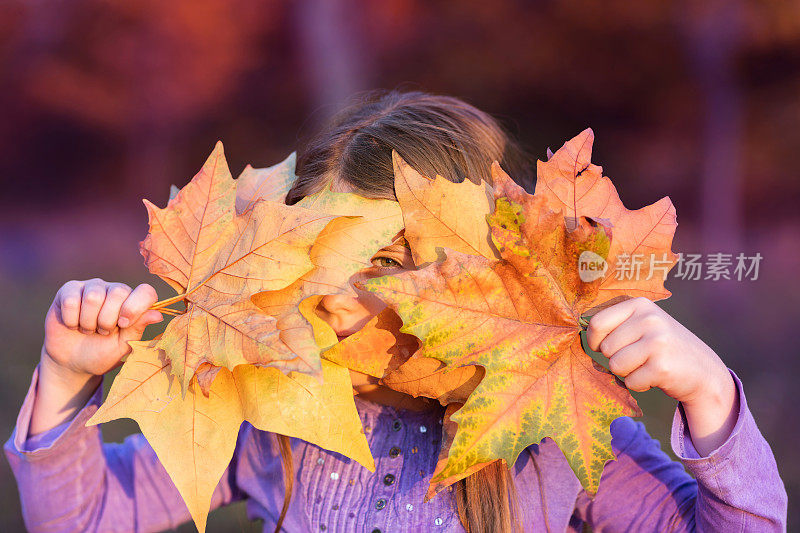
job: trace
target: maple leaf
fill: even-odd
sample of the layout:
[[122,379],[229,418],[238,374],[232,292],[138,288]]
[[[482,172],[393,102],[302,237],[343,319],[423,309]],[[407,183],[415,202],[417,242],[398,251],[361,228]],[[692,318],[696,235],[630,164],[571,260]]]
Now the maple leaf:
[[286,194],[295,182],[296,152],[292,152],[284,161],[267,168],[257,168],[247,165],[237,179],[236,200],[236,211],[240,214],[244,212],[258,200],[262,199],[281,203],[285,203]]
[[232,457],[241,423],[246,420],[258,429],[298,438],[354,459],[373,472],[375,467],[353,399],[348,369],[326,361],[322,362],[323,384],[305,374],[294,373],[289,377],[276,368],[265,368],[250,364],[237,366],[233,371],[218,366],[208,380],[208,395],[202,394],[197,378],[191,381],[188,394],[183,398],[180,384],[171,373],[169,359],[154,341],[130,341],[132,350],[114,382],[104,403],[85,425],[90,426],[121,418],[134,418],[182,496],[199,531],[204,531],[213,492]]
[[396,195],[401,208],[405,225],[405,235],[410,245],[414,262],[418,266],[437,260],[440,248],[446,247],[460,251],[493,259],[499,257],[490,239],[486,218],[493,208],[492,188],[486,181],[477,184],[467,179],[458,184],[438,175],[432,180],[422,176],[393,151],[393,159]]
[[[260,199],[284,203],[286,195],[296,179],[295,171],[296,163],[296,153],[292,152],[284,161],[267,168],[254,168],[248,164],[236,180],[237,185],[236,198],[236,210],[238,214],[243,213],[251,204]],[[180,188],[173,184],[170,187],[169,200],[173,199],[180,192]]]
[[595,492],[605,462],[614,458],[610,443],[609,424],[620,415],[641,415],[636,403],[622,383],[583,352],[580,341],[580,316],[596,300],[601,280],[585,283],[580,279],[577,266],[581,252],[589,251],[606,258],[612,241],[609,227],[581,216],[566,224],[562,213],[551,210],[545,197],[528,195],[501,172],[495,175],[496,209],[488,218],[493,240],[503,259],[497,261],[446,249],[446,259],[419,270],[369,280],[362,285],[380,296],[404,319],[401,331],[416,335],[423,343],[418,355],[437,359],[449,366],[481,365],[487,373],[463,405],[451,418],[459,425],[444,466],[431,481],[435,485],[460,479],[476,465],[502,459],[512,466],[522,449],[549,436],[557,442],[579,480],[589,493]]
[[319,374],[319,349],[306,329],[299,327],[305,320],[298,314],[286,317],[282,324],[264,313],[248,298],[259,291],[284,288],[314,267],[308,254],[316,237],[334,217],[327,214],[258,198],[250,187],[242,197],[244,209],[240,215],[236,213],[237,182],[232,179],[225,160],[222,143],[218,143],[200,171],[162,210],[144,199],[149,215],[150,232],[140,244],[140,251],[150,272],[160,276],[180,294],[170,301],[184,300],[187,310],[168,324],[158,345],[171,361],[171,371],[180,379],[184,393],[197,368],[204,362],[232,369],[238,364],[254,363],[275,366],[287,371],[295,370]]
[[427,502],[444,489],[458,481],[478,471],[492,463],[494,461],[476,463],[469,467],[464,471],[442,478],[439,474],[444,471],[448,463],[448,458],[450,449],[458,429],[458,425],[452,420],[452,415],[456,412],[463,406],[463,402],[455,402],[447,405],[443,418],[442,425],[442,439],[440,451],[429,488],[424,499]]
[[300,278],[303,285],[303,295],[316,295],[347,294],[356,297],[351,281],[355,274],[371,266],[370,260],[377,251],[393,242],[403,229],[403,218],[399,204],[393,200],[365,198],[354,193],[332,192],[329,184],[322,191],[305,197],[295,205],[303,208],[337,216],[318,236],[310,251],[310,259],[315,268]]
[[414,354],[398,367],[390,370],[381,377],[380,383],[394,390],[416,397],[422,396],[438,400],[442,406],[455,402],[464,403],[469,396],[485,375],[482,367],[471,365],[456,367],[449,367],[440,361],[435,359]]
[[388,307],[367,322],[361,329],[338,342],[334,331],[324,321],[312,322],[316,328],[324,329],[323,335],[327,335],[327,340],[322,341],[328,348],[322,352],[321,357],[361,373],[380,378],[398,368],[418,349],[419,341],[412,335],[401,333],[402,320],[393,310]]
[[481,367],[471,366],[448,368],[438,360],[412,355],[418,350],[419,342],[415,336],[401,332],[402,320],[389,306],[369,320],[361,329],[339,341],[334,330],[322,319],[312,311],[323,297],[316,296],[304,300],[301,307],[313,328],[317,344],[322,348],[321,357],[355,371],[379,378],[381,384],[414,397],[423,396],[439,400],[443,406],[453,402],[464,402],[483,376]]
[[[545,162],[538,161],[535,194],[548,198],[553,206],[561,208],[568,222],[579,216],[610,220],[615,230],[608,261],[608,272],[616,272],[621,262],[627,260],[631,276],[606,275],[603,279],[596,298],[586,314],[592,314],[602,308],[630,297],[643,296],[655,301],[669,297],[672,293],[662,286],[667,273],[677,261],[677,256],[670,249],[674,233],[677,226],[675,209],[669,198],[665,197],[653,204],[631,212],[624,207],[611,180],[602,174],[602,167],[590,163],[594,138],[592,129],[586,129],[565,144]],[[494,165],[493,174],[503,173],[499,166]],[[637,274],[638,280],[629,280]]]
[[[308,255],[313,267],[284,289],[262,291],[252,296],[251,301],[265,314],[276,317],[281,324],[288,317],[296,316],[296,311],[312,298],[317,305],[322,295],[346,294],[357,298],[352,285],[353,280],[361,279],[364,269],[371,267],[370,259],[380,249],[394,241],[403,229],[402,215],[397,202],[380,199],[370,199],[351,193],[332,192],[329,185],[319,192],[305,197],[295,206],[336,217],[319,233]],[[336,345],[337,339],[333,330],[322,321],[317,320],[317,329],[324,330],[324,335],[328,340],[317,339],[317,345],[324,349]],[[310,336],[313,328],[309,322],[317,316],[313,313],[302,313],[307,321],[294,324],[295,328]]]

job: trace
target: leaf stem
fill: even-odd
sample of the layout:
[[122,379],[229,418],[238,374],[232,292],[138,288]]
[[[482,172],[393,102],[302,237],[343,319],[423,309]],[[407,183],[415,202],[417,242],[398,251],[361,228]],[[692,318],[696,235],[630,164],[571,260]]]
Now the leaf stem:
[[158,308],[158,311],[164,314],[175,316],[180,316],[178,315],[185,314],[180,311],[170,308]]
[[183,293],[170,298],[169,298],[155,302],[149,309],[158,309],[172,304],[173,303],[183,300],[187,295],[187,293]]
[[587,317],[581,316],[578,322],[582,329],[585,330],[588,328],[589,320],[590,317]]

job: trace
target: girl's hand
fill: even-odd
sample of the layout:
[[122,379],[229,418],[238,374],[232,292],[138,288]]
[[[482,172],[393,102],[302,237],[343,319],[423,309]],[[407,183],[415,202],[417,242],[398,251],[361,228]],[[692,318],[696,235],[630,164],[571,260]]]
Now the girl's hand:
[[723,443],[731,433],[738,411],[738,397],[733,379],[725,364],[712,349],[653,302],[641,297],[624,301],[602,310],[590,319],[587,331],[587,340],[590,348],[603,353],[608,359],[611,372],[624,379],[627,388],[634,391],[645,391],[655,386],[683,404],[693,441],[698,452],[705,455]]
[[44,344],[42,351],[42,363],[60,374],[81,379],[102,375],[119,365],[122,358],[132,350],[126,341],[139,340],[147,325],[164,319],[159,311],[147,309],[157,301],[156,290],[150,284],[141,284],[134,290],[122,283],[107,282],[97,277],[86,281],[69,280],[58,291],[46,315]]

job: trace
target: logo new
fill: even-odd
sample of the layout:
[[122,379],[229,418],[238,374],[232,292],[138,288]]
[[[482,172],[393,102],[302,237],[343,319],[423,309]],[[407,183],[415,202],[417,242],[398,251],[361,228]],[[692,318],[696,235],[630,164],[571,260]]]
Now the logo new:
[[604,258],[593,252],[588,250],[586,250],[580,254],[578,261],[579,276],[581,280],[586,283],[589,283],[603,277],[608,269],[608,265]]

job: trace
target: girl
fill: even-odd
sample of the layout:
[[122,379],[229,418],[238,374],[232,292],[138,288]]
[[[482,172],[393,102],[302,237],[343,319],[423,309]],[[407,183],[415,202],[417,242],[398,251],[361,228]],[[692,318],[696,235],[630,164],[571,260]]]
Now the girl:
[[[610,368],[635,392],[657,387],[679,402],[674,416],[671,444],[681,463],[670,461],[640,423],[623,416],[611,425],[612,445],[618,458],[606,465],[596,497],[589,499],[551,438],[527,447],[510,470],[495,462],[424,504],[423,498],[436,463],[443,410],[436,402],[413,398],[378,385],[372,378],[352,372],[356,403],[376,464],[375,474],[341,456],[300,441],[263,432],[243,423],[232,462],[214,493],[212,508],[247,498],[249,518],[264,520],[264,531],[458,531],[481,532],[581,530],[586,523],[598,531],[712,530],[717,531],[779,531],[785,529],[787,497],[771,452],[748,409],[740,381],[708,346],[648,299],[631,299],[603,310],[590,319],[588,345],[610,358]],[[31,531],[155,531],[174,527],[190,518],[184,503],[142,434],[130,436],[121,444],[103,444],[99,428],[83,426],[102,400],[101,376],[116,366],[129,349],[127,341],[140,339],[146,325],[163,320],[160,312],[148,309],[158,298],[148,283],[132,288],[96,278],[62,285],[47,313],[41,357],[12,435],[4,447],[19,486],[25,523]],[[492,117],[455,98],[416,93],[374,93],[345,110],[299,152],[296,182],[285,200],[289,205],[331,183],[334,190],[354,192],[367,197],[394,199],[391,151],[395,151],[426,177],[438,174],[456,182],[468,177],[490,180],[490,161],[499,159],[512,177],[525,177],[529,171],[522,153]],[[374,296],[362,292],[358,297],[326,296],[317,311],[342,337],[352,334],[384,307]],[[370,276],[415,268],[407,247],[389,243],[373,256]]]

